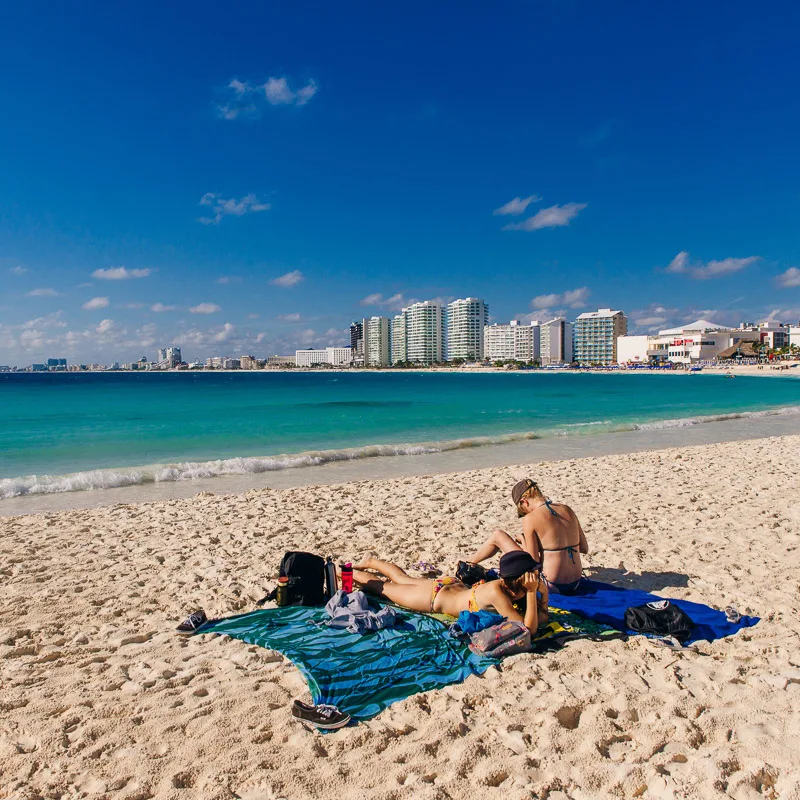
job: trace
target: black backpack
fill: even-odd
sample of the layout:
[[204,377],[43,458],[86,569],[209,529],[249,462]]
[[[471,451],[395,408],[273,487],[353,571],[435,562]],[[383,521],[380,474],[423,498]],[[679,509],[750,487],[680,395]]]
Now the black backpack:
[[[315,554],[299,551],[290,551],[285,553],[279,568],[279,576],[288,578],[288,605],[316,606],[325,603],[329,596],[326,591],[326,563],[323,558]],[[277,592],[273,591],[267,599],[275,599]]]
[[633,606],[626,609],[624,617],[624,621],[627,628],[638,633],[659,636],[671,636],[682,643],[689,638],[694,627],[694,623],[684,611],[668,600],[662,600],[638,606]]

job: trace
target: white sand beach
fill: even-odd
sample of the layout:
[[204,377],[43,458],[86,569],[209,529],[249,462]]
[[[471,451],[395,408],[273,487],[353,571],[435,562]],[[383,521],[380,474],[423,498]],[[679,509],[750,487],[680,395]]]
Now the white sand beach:
[[[800,798],[800,578],[800,435],[421,476],[249,492],[0,518],[0,798],[246,798],[549,798]],[[699,645],[697,654],[658,649],[642,637],[603,643],[573,642],[557,653],[516,655],[480,678],[406,699],[366,723],[323,736],[305,729],[290,717],[291,700],[309,695],[299,672],[278,654],[225,637],[176,635],[174,628],[187,611],[202,606],[211,617],[249,610],[264,595],[284,551],[296,548],[354,558],[368,548],[407,567],[422,558],[449,571],[495,527],[520,530],[507,493],[515,480],[531,472],[548,495],[571,504],[583,522],[592,551],[586,562],[593,577],[761,616],[762,623],[729,639]]]

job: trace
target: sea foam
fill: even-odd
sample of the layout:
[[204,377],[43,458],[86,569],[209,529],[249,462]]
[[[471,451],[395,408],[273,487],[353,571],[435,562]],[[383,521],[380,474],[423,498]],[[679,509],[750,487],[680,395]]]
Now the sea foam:
[[229,475],[252,474],[322,465],[328,463],[369,458],[422,455],[482,446],[499,445],[554,436],[567,436],[686,427],[705,423],[791,414],[800,414],[800,405],[780,408],[689,417],[638,423],[615,423],[606,420],[566,425],[549,430],[406,444],[380,444],[335,450],[321,450],[270,456],[237,457],[199,462],[185,462],[116,469],[103,469],[60,475],[33,475],[0,479],[0,499],[31,495],[112,488],[149,483],[183,481]]

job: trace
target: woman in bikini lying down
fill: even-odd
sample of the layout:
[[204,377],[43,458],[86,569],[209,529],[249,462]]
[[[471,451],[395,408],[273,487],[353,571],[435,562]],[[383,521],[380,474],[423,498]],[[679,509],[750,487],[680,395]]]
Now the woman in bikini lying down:
[[[523,550],[504,554],[500,560],[500,580],[475,585],[471,588],[451,577],[442,577],[435,580],[411,577],[399,566],[370,556],[354,567],[354,580],[363,591],[416,611],[441,613],[456,617],[462,611],[493,610],[510,620],[521,622],[534,634],[540,625],[547,624],[547,589],[539,574],[540,564]],[[515,609],[513,603],[527,596],[525,616]],[[383,581],[375,572],[389,579]]]

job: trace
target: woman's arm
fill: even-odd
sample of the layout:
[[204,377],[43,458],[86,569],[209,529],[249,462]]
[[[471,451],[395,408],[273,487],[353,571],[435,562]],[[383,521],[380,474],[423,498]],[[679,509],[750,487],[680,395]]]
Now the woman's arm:
[[523,519],[523,549],[527,552],[537,561],[541,562],[542,558],[541,543],[538,535],[535,529],[535,524],[530,514]]
[[528,589],[526,609],[524,618],[513,605],[511,601],[498,585],[494,587],[494,593],[492,599],[492,604],[497,613],[510,620],[523,623],[533,635],[537,631],[539,622],[539,613],[537,605],[536,578],[529,572],[525,582],[526,587],[533,586],[533,590]]
[[578,521],[579,537],[579,550],[581,554],[588,554],[589,550],[588,543],[581,525]]

